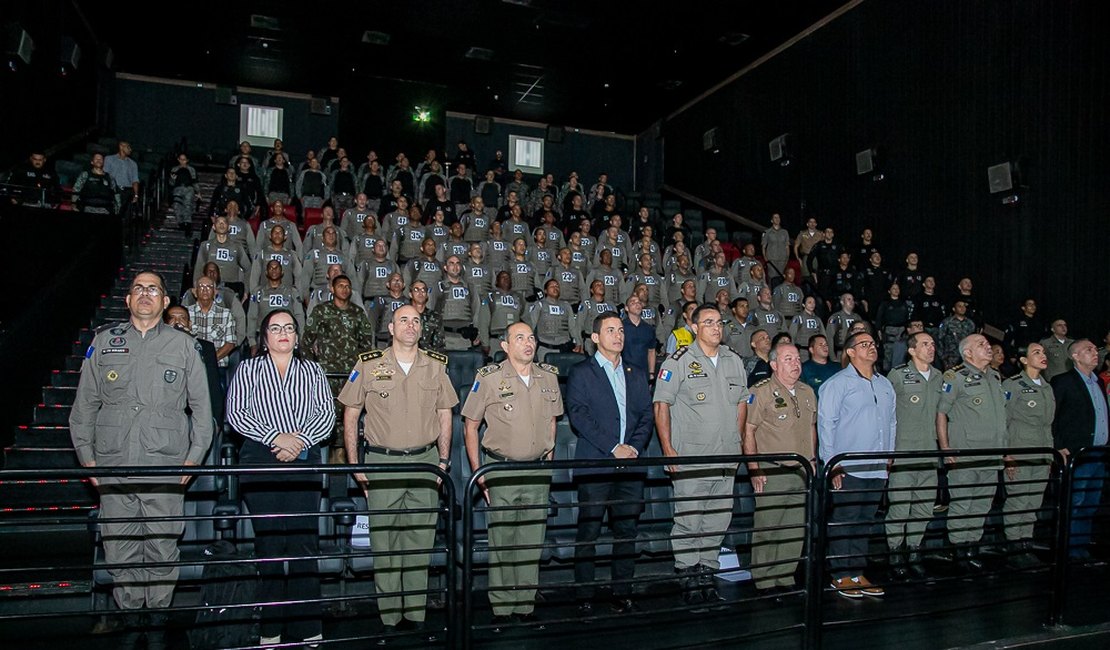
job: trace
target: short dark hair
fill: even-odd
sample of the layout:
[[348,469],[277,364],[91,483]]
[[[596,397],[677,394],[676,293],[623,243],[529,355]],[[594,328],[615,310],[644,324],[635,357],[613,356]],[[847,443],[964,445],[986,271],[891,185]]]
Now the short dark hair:
[[[691,322],[697,322],[700,315],[704,312],[708,312],[710,311],[715,314],[720,315],[720,313],[716,305],[712,303],[703,303],[697,307],[691,316]],[[684,310],[685,312],[685,305]]]
[[166,295],[166,289],[167,285],[164,277],[160,272],[149,269],[140,269],[133,277],[129,286],[129,288],[134,286],[135,282],[139,275],[147,274],[155,276],[158,280],[161,289],[164,295]]
[[772,338],[771,344],[773,348],[777,346],[781,341],[786,340],[793,344],[793,340],[788,332],[780,332]]
[[611,319],[621,319],[620,315],[615,311],[610,310],[600,313],[594,320],[592,326],[592,334],[599,334],[602,326],[603,321]]
[[[269,354],[269,350],[266,341],[267,330],[272,319],[277,315],[283,313],[289,315],[292,320],[295,329],[295,333],[299,336],[299,325],[291,310],[287,308],[278,308],[268,313],[262,320],[259,327],[258,338],[258,349],[255,356],[261,356]],[[295,346],[292,355],[300,360],[301,356],[299,346]]]
[[850,348],[854,347],[859,339],[865,336],[870,337],[873,341],[874,339],[873,335],[868,331],[860,331],[850,336],[845,342],[844,349],[846,350]]
[[814,343],[817,339],[827,340],[827,337],[823,334],[818,333],[811,336],[807,343],[807,348],[813,347]]
[[730,309],[735,309],[737,305],[741,303],[741,302],[745,303],[749,302],[747,298],[743,297],[739,297],[735,299],[730,303]]
[[352,284],[351,279],[345,274],[340,274],[331,279],[330,284],[333,288],[337,282],[341,280],[346,280]]

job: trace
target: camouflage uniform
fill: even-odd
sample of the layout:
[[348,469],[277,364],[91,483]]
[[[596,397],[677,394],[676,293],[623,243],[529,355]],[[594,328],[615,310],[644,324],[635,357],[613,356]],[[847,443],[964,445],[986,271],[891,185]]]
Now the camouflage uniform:
[[[356,363],[359,353],[371,349],[373,342],[373,328],[363,309],[351,304],[345,309],[339,309],[332,300],[319,305],[311,312],[301,342],[305,357],[318,362],[326,373],[340,373],[338,378],[328,377],[333,396],[337,397],[345,382],[345,375]],[[342,425],[343,405],[336,401],[337,417],[334,429],[335,435],[330,442],[332,449],[330,456],[332,462],[344,463]]]
[[419,342],[419,347],[436,351],[443,352],[445,347],[443,321],[441,312],[427,307],[421,316],[422,333]]

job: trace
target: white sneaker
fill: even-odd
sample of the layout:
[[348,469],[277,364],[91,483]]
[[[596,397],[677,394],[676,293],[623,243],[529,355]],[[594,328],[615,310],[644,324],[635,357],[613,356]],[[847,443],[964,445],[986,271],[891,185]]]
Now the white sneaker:
[[259,641],[260,645],[274,645],[282,643],[281,635],[277,635],[270,637],[261,636]]

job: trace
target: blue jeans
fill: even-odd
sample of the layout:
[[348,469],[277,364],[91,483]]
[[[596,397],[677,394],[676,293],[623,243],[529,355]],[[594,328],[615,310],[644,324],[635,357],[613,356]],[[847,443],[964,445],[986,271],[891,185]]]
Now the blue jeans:
[[1072,481],[1070,540],[1070,555],[1075,556],[1083,556],[1087,553],[1085,548],[1091,541],[1092,524],[1100,502],[1104,480],[1107,474],[1104,455],[1100,454],[1092,454],[1086,456],[1074,465]]

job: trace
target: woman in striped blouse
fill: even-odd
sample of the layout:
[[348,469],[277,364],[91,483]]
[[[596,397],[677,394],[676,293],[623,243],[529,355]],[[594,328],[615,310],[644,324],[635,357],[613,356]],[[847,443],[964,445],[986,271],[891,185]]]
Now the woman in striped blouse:
[[[301,358],[298,348],[298,328],[291,312],[280,308],[267,315],[260,325],[258,354],[239,365],[228,390],[227,417],[232,427],[245,438],[240,457],[240,465],[321,464],[321,444],[332,431],[335,417],[334,399],[321,366]],[[321,497],[321,480],[316,474],[245,474],[240,480],[243,497],[252,515],[311,513],[301,517],[253,518],[257,554],[260,558],[316,556],[318,549],[318,513]],[[284,574],[282,562],[260,563],[261,584],[258,598],[261,602],[310,600],[321,598],[316,559],[290,561],[288,578]],[[319,602],[285,606],[271,606],[263,608],[260,644],[282,643],[283,627],[288,636],[313,646],[323,638]]]

